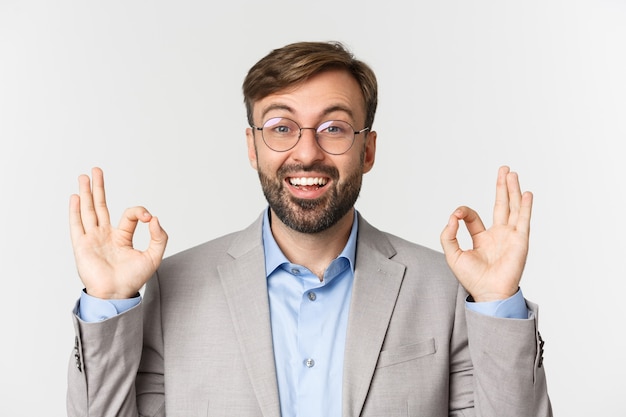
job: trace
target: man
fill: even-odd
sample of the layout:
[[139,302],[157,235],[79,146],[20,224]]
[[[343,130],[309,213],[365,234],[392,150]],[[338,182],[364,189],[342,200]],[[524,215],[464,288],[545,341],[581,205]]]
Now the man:
[[[291,44],[271,52],[250,69],[243,86],[250,128],[246,130],[249,161],[257,171],[269,208],[249,227],[162,260],[168,237],[156,218],[143,207],[127,208],[117,229],[110,224],[101,169],[79,177],[79,195],[72,196],[70,204],[71,235],[79,274],[85,289],[75,310],[76,345],[69,372],[68,409],[69,416],[358,416],[551,416],[542,362],[542,343],[537,330],[537,307],[523,299],[519,285],[527,254],[532,194],[521,192],[517,175],[504,166],[498,172],[493,226],[487,231],[477,214],[466,206],[454,211],[440,237],[445,255],[382,232],[369,225],[354,208],[363,175],[374,166],[377,134],[371,129],[377,104],[377,81],[371,69],[337,43],[304,43]],[[132,248],[132,238],[137,222],[149,223],[151,240],[145,252]],[[462,251],[455,238],[462,220],[473,238],[473,250]],[[143,301],[137,292],[147,283]]]

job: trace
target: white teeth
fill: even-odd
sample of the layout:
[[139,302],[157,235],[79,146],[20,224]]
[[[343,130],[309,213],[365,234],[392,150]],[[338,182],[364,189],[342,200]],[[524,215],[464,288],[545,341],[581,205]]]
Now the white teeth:
[[305,177],[297,178],[293,178],[293,176],[290,180],[291,185],[298,186],[310,186],[314,185],[321,186],[325,185],[327,183],[327,179],[323,178]]

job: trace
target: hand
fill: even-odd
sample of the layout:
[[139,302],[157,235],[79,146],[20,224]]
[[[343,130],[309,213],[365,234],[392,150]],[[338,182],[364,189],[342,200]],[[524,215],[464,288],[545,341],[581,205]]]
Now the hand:
[[[441,235],[441,242],[448,264],[461,284],[477,302],[501,300],[514,295],[518,290],[528,251],[530,223],[533,195],[529,192],[521,193],[518,176],[506,166],[501,166],[498,172],[493,220],[493,226],[487,230],[477,213],[473,210],[464,206],[458,208],[451,216]],[[460,220],[463,220],[472,239],[473,250],[462,250],[456,238]]]
[[[159,266],[163,257],[167,241],[167,234],[161,227],[157,218],[153,216],[143,207],[135,207],[125,210],[117,230],[110,223],[109,211],[106,204],[103,171],[98,168],[92,168],[93,189],[87,175],[79,175],[79,195],[73,194],[70,199],[70,233],[78,272],[88,294],[103,299],[120,299],[133,297],[150,278]],[[133,235],[139,221],[149,224],[150,240],[148,248],[142,252],[133,248]]]

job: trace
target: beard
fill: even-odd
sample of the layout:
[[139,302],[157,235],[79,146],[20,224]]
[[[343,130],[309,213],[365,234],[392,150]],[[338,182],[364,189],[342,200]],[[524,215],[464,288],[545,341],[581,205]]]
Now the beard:
[[[258,173],[264,195],[271,209],[284,224],[295,231],[303,233],[319,233],[334,225],[352,209],[359,195],[362,183],[362,174],[363,156],[362,154],[360,168],[352,172],[340,183],[338,170],[336,168],[317,164],[307,167],[300,165],[281,166],[275,177],[271,177],[259,170]],[[325,174],[333,180],[324,187],[331,187],[322,197],[315,199],[303,199],[293,197],[286,189],[284,180],[290,172],[302,172],[313,171]]]

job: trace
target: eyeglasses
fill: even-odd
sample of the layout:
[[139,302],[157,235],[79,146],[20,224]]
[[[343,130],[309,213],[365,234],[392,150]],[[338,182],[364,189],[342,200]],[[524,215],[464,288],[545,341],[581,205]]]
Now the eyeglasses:
[[335,120],[322,122],[317,128],[309,127],[301,127],[293,120],[286,118],[271,118],[264,123],[262,127],[251,125],[252,128],[262,132],[262,137],[265,144],[274,151],[279,152],[285,152],[295,147],[302,135],[302,130],[309,129],[315,131],[315,137],[318,144],[322,150],[329,154],[336,155],[344,154],[352,147],[356,135],[366,132],[371,128],[368,127],[356,132],[348,122]]

